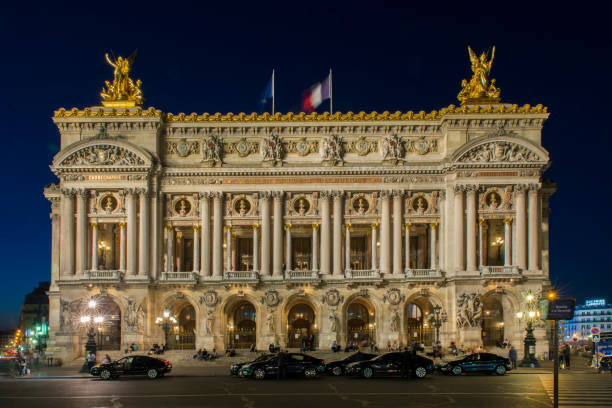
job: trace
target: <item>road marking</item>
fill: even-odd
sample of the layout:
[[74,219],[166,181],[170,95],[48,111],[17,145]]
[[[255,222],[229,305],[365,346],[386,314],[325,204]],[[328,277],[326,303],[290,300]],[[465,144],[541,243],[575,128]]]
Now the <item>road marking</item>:
[[[562,376],[559,380],[559,407],[612,407],[612,390],[607,379],[598,376],[578,377]],[[554,384],[552,377],[541,375],[540,380],[552,403],[554,398],[553,391]]]

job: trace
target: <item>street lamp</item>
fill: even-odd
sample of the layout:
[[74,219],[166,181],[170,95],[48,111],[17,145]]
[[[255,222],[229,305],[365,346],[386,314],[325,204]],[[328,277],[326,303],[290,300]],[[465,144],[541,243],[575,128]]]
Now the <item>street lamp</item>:
[[540,319],[540,313],[537,307],[537,298],[530,290],[525,296],[524,310],[517,312],[516,317],[520,320],[526,320],[526,335],[524,341],[524,358],[520,365],[522,367],[538,367],[540,366],[535,356],[536,348],[536,339],[533,333],[535,322]]
[[80,317],[80,323],[88,328],[86,332],[88,339],[85,345],[85,363],[79,372],[89,372],[89,367],[87,363],[87,357],[89,353],[96,353],[97,347],[95,340],[95,328],[104,322],[104,317],[98,313],[97,307],[97,303],[93,298],[88,303],[88,309],[86,313]]
[[433,314],[429,315],[429,320],[431,325],[435,327],[436,331],[436,343],[440,341],[439,330],[443,323],[447,321],[447,316],[446,312],[442,312],[442,306],[436,305],[433,309]]
[[173,325],[177,323],[177,321],[175,317],[171,315],[170,311],[167,309],[165,309],[161,317],[156,317],[156,324],[161,327],[164,332],[164,348],[167,348],[168,344],[168,334]]

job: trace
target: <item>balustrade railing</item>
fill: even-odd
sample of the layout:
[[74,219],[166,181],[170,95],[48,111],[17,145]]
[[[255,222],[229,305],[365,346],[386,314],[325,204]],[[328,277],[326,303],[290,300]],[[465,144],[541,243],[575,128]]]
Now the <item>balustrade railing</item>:
[[481,273],[496,274],[518,274],[520,269],[516,266],[485,266],[481,267]]
[[410,269],[406,270],[406,277],[409,278],[422,278],[441,277],[441,272],[437,269]]
[[376,270],[373,269],[369,270],[346,270],[345,273],[345,277],[348,279],[375,279],[380,278],[380,274],[379,270]]
[[258,275],[256,271],[225,271],[223,277],[224,275],[224,280],[256,280],[258,279]]
[[288,270],[286,271],[285,272],[285,279],[290,280],[295,280],[314,279],[318,279],[318,272],[313,270]]
[[122,277],[122,272],[118,270],[90,270],[85,272],[84,276],[88,279],[105,280],[120,280]]
[[194,272],[162,272],[162,280],[165,281],[190,281],[194,282],[197,281],[197,274]]

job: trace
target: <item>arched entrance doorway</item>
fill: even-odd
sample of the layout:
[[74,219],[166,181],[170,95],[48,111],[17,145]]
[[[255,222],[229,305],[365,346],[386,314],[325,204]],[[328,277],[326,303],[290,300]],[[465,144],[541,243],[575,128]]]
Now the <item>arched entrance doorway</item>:
[[504,339],[504,320],[502,300],[502,294],[490,294],[482,298],[482,316],[481,323],[483,344],[486,346],[502,346]]
[[316,345],[315,338],[315,331],[316,327],[315,322],[315,314],[313,309],[308,304],[300,303],[291,308],[288,315],[287,347],[292,348],[301,348],[303,341],[308,349]]
[[425,345],[431,345],[435,339],[435,329],[429,324],[428,317],[433,309],[430,302],[424,299],[417,299],[407,304],[405,312],[406,320],[406,328],[408,343],[422,343]]
[[250,348],[252,344],[256,344],[256,311],[254,305],[247,301],[242,301],[235,306],[230,316],[228,336],[228,344],[230,348],[245,349]]
[[349,342],[356,343],[361,346],[366,346],[375,342],[374,334],[375,332],[375,327],[374,310],[372,306],[364,301],[360,300],[356,300],[349,304],[346,315],[347,339],[346,338],[347,345]]
[[121,312],[119,307],[113,300],[106,298],[101,298],[96,300],[100,313],[104,318],[103,323],[98,328],[96,341],[98,350],[121,350]]
[[195,349],[196,318],[194,306],[186,302],[182,302],[179,304],[174,306],[173,310],[176,321],[175,325],[171,329],[168,336],[168,345],[170,349],[181,349]]

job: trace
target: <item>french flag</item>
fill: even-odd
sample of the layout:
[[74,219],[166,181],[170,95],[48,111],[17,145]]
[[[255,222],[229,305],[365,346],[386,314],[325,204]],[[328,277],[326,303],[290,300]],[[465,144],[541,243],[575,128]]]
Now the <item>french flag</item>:
[[312,86],[303,93],[302,107],[304,111],[310,113],[314,111],[325,99],[330,99],[331,95],[330,88],[331,76],[331,72],[324,81],[315,84]]

